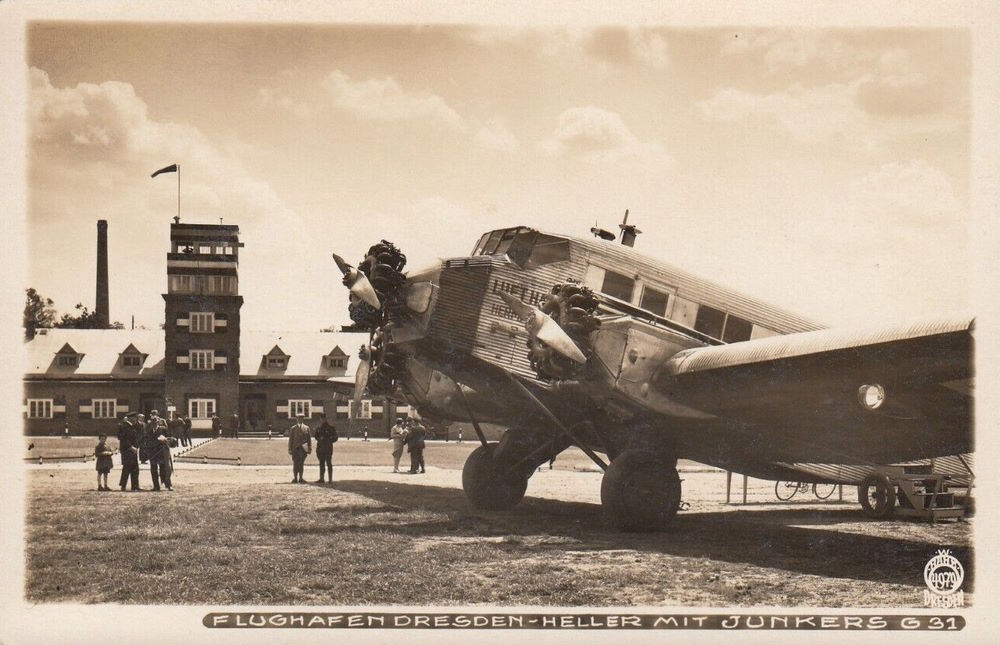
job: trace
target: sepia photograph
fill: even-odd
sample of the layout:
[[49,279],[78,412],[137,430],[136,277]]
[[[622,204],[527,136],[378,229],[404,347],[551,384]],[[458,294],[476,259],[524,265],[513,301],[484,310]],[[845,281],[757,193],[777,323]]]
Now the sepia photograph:
[[528,628],[539,639],[643,640],[743,638],[871,642],[873,631],[975,643],[989,633],[990,484],[995,478],[983,433],[994,425],[996,289],[996,60],[996,6],[966,2],[954,16],[922,16],[916,3],[892,17],[813,21],[733,2],[730,17],[601,12],[574,18],[569,7],[533,8],[526,17],[401,11],[366,17],[356,8],[279,7],[212,4],[171,14],[162,6],[8,6],[7,92],[7,234],[5,415],[4,524],[5,642],[275,642],[512,639]]

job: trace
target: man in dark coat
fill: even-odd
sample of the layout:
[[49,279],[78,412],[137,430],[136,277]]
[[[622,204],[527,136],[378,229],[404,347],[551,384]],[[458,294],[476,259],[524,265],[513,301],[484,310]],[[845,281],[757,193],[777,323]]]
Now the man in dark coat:
[[166,421],[158,415],[157,410],[152,410],[150,417],[146,424],[144,440],[150,464],[150,468],[154,491],[160,491],[161,481],[168,490],[172,490],[170,472],[171,467],[168,440],[168,431]]
[[184,423],[182,417],[175,413],[173,417],[168,422],[169,437],[171,437],[175,439],[177,443],[183,444]]
[[320,413],[321,423],[315,430],[314,434],[316,442],[316,454],[319,461],[319,478],[316,483],[324,483],[324,473],[328,471],[328,481],[332,483],[332,461],[333,445],[338,439],[338,435],[335,427],[328,422],[325,413]]
[[288,447],[288,451],[293,460],[293,478],[292,483],[306,483],[303,476],[304,462],[311,449],[311,439],[309,427],[304,422],[304,416],[300,414],[296,418],[297,422],[288,431],[289,440]]
[[189,415],[183,415],[182,420],[184,425],[183,432],[183,443],[187,448],[192,446],[191,432],[192,428],[192,423]]
[[138,445],[139,439],[137,429],[132,420],[133,414],[125,416],[120,422],[117,435],[122,465],[122,471],[119,483],[120,490],[125,491],[127,482],[131,479],[131,490],[135,491],[140,490],[138,481],[139,477]]
[[238,434],[240,427],[240,417],[235,411],[231,418],[231,430],[233,438],[238,438]]
[[218,438],[221,436],[222,422],[221,418],[217,415],[213,414],[211,419],[212,429],[212,434],[213,438]]
[[426,429],[415,419],[411,421],[410,433],[404,441],[408,446],[411,459],[411,467],[409,472],[412,474],[425,473],[425,469],[423,456],[423,452],[425,445]]

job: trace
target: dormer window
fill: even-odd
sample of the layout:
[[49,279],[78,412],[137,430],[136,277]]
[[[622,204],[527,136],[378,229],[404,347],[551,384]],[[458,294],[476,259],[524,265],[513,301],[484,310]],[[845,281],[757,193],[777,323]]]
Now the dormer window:
[[83,354],[78,353],[68,342],[56,353],[56,365],[62,367],[74,367],[78,366],[83,356]]
[[327,359],[328,363],[328,367],[333,368],[346,368],[346,358],[342,357],[328,356]]
[[287,361],[286,357],[282,356],[268,356],[266,360],[266,367],[271,368],[279,369],[283,369],[286,367]]
[[140,367],[142,361],[141,356],[135,355],[127,355],[122,357],[122,363],[123,367]]
[[78,357],[75,355],[59,355],[57,363],[60,366],[76,366],[78,363]]

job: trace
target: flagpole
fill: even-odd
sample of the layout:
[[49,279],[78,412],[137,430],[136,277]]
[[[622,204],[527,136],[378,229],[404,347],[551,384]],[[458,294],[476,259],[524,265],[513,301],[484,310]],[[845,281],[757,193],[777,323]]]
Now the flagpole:
[[177,186],[178,191],[177,198],[177,216],[179,222],[180,216],[180,174],[181,168],[179,162],[177,165],[177,175],[178,179]]

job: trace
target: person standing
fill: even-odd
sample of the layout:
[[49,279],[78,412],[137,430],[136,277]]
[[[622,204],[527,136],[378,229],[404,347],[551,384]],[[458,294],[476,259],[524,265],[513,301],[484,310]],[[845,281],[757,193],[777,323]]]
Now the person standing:
[[113,451],[106,445],[107,435],[102,432],[99,436],[99,442],[95,448],[94,452],[96,459],[97,480],[98,484],[97,490],[102,492],[111,490],[108,486],[108,475],[113,467],[113,463],[112,459]]
[[192,423],[189,415],[183,415],[182,420],[184,425],[183,432],[183,437],[184,445],[190,448],[192,445],[191,433],[192,429]]
[[399,473],[399,463],[404,450],[405,440],[409,432],[405,425],[405,421],[403,417],[398,417],[390,432],[390,438],[393,442],[393,450],[392,454],[394,462],[393,473]]
[[122,471],[119,483],[120,490],[124,492],[130,478],[132,491],[139,491],[139,458],[138,454],[139,436],[137,429],[133,423],[131,415],[126,415],[121,421],[117,435],[121,457]]
[[240,427],[240,418],[237,412],[235,410],[230,420],[232,436],[234,438],[238,438],[238,434]]
[[425,473],[423,453],[425,446],[425,441],[426,431],[419,421],[413,420],[411,425],[410,432],[404,441],[408,446],[410,454],[411,462],[410,474]]
[[168,422],[169,437],[175,439],[178,444],[183,444],[184,424],[182,417],[176,413],[173,413],[173,415]]
[[288,447],[288,451],[292,458],[293,462],[293,478],[292,483],[306,483],[303,477],[304,463],[306,457],[311,451],[311,439],[309,428],[304,422],[304,416],[300,414],[296,416],[297,423],[290,428],[288,432],[289,440]]
[[217,415],[213,413],[211,421],[212,425],[212,435],[215,440],[221,436],[222,423],[221,418]]
[[153,487],[153,491],[160,491],[161,481],[168,490],[172,490],[170,481],[169,462],[169,448],[167,444],[167,436],[168,432],[166,421],[159,416],[157,410],[152,410],[149,420],[146,424],[146,431],[144,435],[144,440],[147,450]]
[[338,435],[335,427],[327,421],[327,417],[325,413],[318,413],[321,419],[321,423],[314,432],[316,443],[316,452],[319,463],[319,478],[316,483],[323,483],[324,479],[325,469],[328,474],[328,481],[332,484],[332,462],[333,444],[338,441]]

